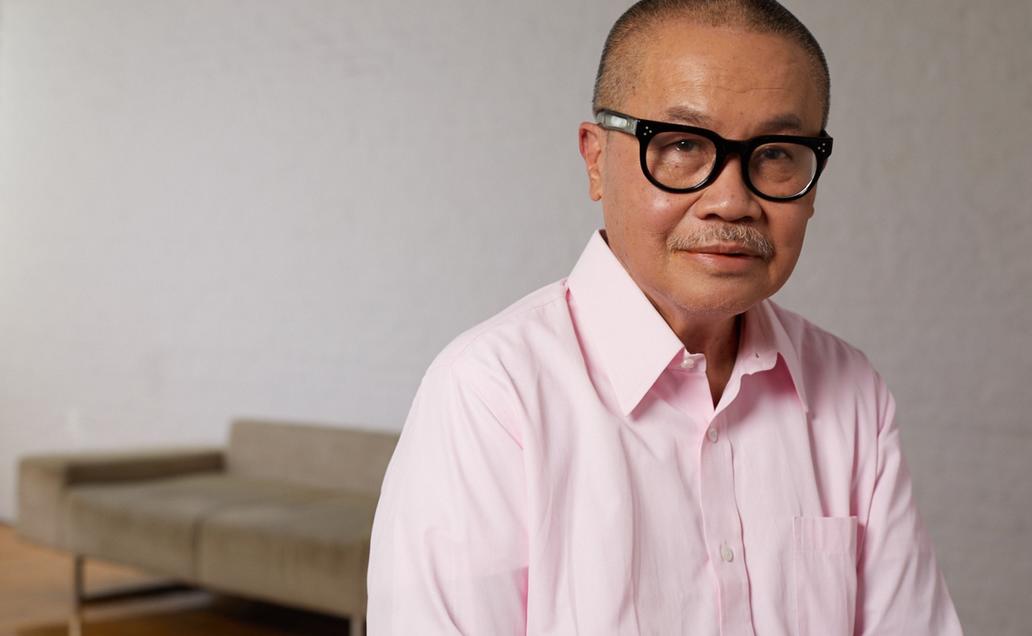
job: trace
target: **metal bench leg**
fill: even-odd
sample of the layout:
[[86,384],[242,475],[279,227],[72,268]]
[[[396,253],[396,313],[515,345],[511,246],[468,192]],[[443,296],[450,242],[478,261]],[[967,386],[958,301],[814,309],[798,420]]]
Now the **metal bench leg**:
[[84,595],[84,575],[85,559],[82,555],[74,554],[73,559],[72,573],[73,577],[72,592],[72,606],[68,630],[69,636],[81,636],[82,630],[82,607]]
[[85,611],[87,607],[158,595],[195,590],[193,586],[177,582],[159,582],[110,588],[87,593],[85,582],[85,562],[87,558],[83,555],[73,554],[72,613],[69,622],[69,636],[81,636]]

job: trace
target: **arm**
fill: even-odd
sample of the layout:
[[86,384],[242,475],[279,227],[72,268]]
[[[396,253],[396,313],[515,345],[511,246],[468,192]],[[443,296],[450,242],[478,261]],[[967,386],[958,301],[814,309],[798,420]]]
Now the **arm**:
[[29,456],[21,459],[18,468],[18,506],[17,531],[22,537],[55,547],[62,547],[60,528],[62,503],[66,490],[75,484],[142,480],[176,476],[191,473],[222,470],[223,454],[219,449],[193,449],[148,450],[111,453],[90,452]]
[[962,630],[952,601],[936,561],[933,549],[913,500],[911,479],[902,452],[899,431],[895,422],[895,401],[879,377],[879,429],[877,439],[877,457],[868,518],[863,535],[858,566],[858,607],[855,633],[860,636],[961,636]]
[[444,365],[433,365],[419,388],[385,478],[373,526],[368,577],[368,623],[371,636],[431,635],[525,634],[527,578],[524,471],[520,444],[497,416],[506,411],[498,396],[484,399],[492,390],[481,374],[465,373]]

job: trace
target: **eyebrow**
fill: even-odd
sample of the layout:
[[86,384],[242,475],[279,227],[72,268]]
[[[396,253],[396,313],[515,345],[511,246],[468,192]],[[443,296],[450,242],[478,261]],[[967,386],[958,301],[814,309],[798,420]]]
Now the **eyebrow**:
[[665,118],[673,122],[702,127],[710,127],[713,123],[711,118],[700,111],[686,106],[672,106],[665,113]]
[[[701,111],[685,106],[674,106],[666,110],[665,115],[668,121],[676,122],[698,127],[713,128],[713,119]],[[757,127],[761,134],[768,134],[780,132],[798,132],[803,130],[802,121],[797,115],[786,113],[767,119]]]

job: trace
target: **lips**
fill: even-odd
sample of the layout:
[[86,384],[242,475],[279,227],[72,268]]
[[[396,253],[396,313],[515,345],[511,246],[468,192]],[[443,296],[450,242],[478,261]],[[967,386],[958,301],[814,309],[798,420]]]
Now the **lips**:
[[757,251],[744,244],[728,243],[718,243],[694,248],[688,251],[701,254],[712,254],[726,256],[755,257],[761,256]]
[[763,262],[762,258],[754,255],[755,251],[741,245],[731,244],[722,244],[707,246],[691,250],[681,250],[681,254],[690,263],[693,270],[697,272],[705,272],[711,275],[720,277],[733,276],[744,276],[756,273],[758,264]]

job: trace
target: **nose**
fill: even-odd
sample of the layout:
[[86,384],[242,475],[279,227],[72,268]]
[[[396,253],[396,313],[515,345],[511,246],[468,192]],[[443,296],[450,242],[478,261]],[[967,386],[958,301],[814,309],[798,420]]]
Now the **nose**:
[[700,218],[718,219],[731,222],[759,219],[764,212],[759,201],[749,189],[742,177],[741,157],[733,154],[725,162],[715,181],[700,191],[701,195],[692,206],[694,212]]

